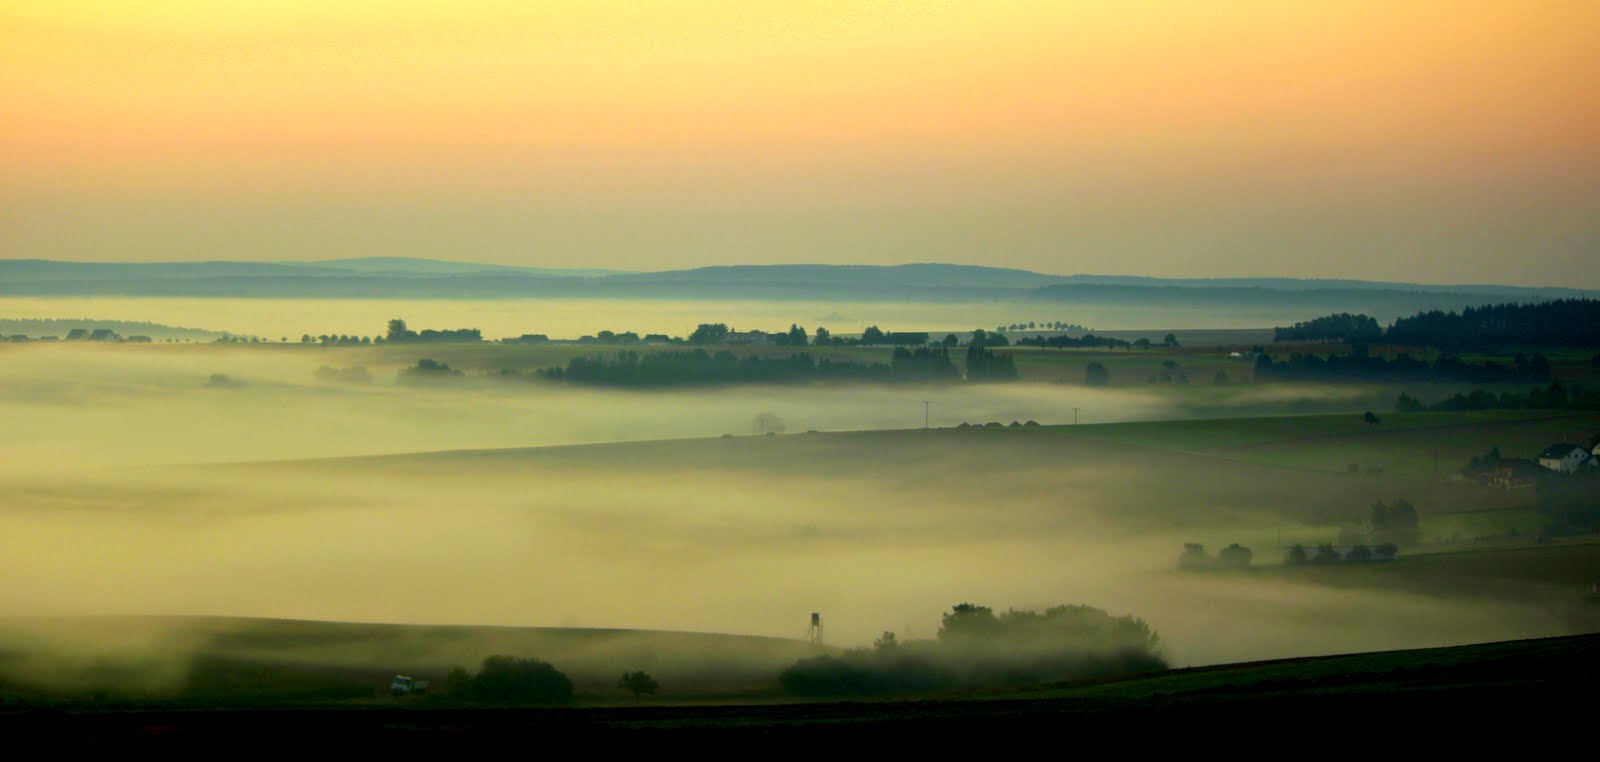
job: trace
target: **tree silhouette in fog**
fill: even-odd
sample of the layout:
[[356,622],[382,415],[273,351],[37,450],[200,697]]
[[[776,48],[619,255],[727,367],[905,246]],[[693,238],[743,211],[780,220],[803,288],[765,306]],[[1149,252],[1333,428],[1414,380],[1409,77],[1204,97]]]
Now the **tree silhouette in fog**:
[[644,671],[625,672],[619,680],[618,687],[630,692],[637,702],[643,695],[654,695],[660,686],[653,677]]
[[1105,386],[1109,384],[1109,372],[1105,365],[1098,362],[1091,362],[1085,368],[1085,384],[1091,386]]
[[574,685],[569,678],[547,662],[503,655],[496,655],[487,658],[478,674],[472,678],[471,696],[478,701],[497,703],[556,703],[571,700]]

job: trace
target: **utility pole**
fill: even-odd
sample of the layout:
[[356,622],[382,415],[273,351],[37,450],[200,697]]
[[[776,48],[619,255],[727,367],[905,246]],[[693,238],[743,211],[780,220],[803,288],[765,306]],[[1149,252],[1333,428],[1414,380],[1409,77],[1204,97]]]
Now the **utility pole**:
[[923,400],[925,417],[924,428],[926,429],[930,428],[930,407],[932,403],[931,401]]
[[1078,413],[1081,408],[1075,407],[1072,408],[1074,414],[1073,425],[1078,425]]

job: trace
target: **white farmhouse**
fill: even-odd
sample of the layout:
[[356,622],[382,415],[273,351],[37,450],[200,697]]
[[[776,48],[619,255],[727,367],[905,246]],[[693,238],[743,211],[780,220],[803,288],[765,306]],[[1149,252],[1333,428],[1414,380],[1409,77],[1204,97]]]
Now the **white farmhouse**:
[[1577,470],[1584,462],[1590,458],[1590,453],[1583,448],[1573,444],[1563,443],[1549,446],[1538,455],[1538,463],[1545,468],[1562,473],[1571,473]]

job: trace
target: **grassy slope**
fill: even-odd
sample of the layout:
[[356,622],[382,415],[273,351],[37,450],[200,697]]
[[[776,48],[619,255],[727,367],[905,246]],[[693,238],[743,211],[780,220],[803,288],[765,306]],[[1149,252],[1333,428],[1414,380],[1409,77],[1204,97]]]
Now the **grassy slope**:
[[[841,481],[868,479],[906,491],[937,482],[942,500],[998,506],[994,490],[1022,495],[1059,493],[1064,484],[1075,494],[1093,495],[1098,507],[1126,527],[1191,532],[1201,539],[1222,533],[1256,545],[1258,565],[1277,562],[1271,541],[1332,542],[1335,524],[1364,521],[1371,501],[1405,496],[1420,507],[1427,552],[1463,551],[1450,557],[1410,553],[1397,564],[1273,571],[1300,581],[1455,595],[1480,587],[1513,597],[1505,585],[1583,588],[1600,572],[1600,545],[1583,543],[1524,548],[1539,525],[1533,490],[1504,491],[1434,475],[1434,452],[1442,472],[1452,471],[1494,443],[1508,455],[1529,455],[1548,442],[1600,429],[1600,415],[1502,411],[1387,416],[1375,427],[1352,415],[1203,420],[1008,429],[855,432],[405,455],[327,462],[332,468],[361,467],[395,474],[443,473],[466,479],[502,472],[580,474],[625,472],[645,478],[660,472],[688,482],[731,472],[790,479],[796,462]],[[1348,462],[1383,468],[1381,474],[1346,474]],[[982,480],[950,479],[952,473],[983,474]],[[1304,535],[1276,534],[1286,521]],[[1143,477],[1128,475],[1129,463],[1145,469]],[[1484,548],[1511,545],[1491,554]]]
[[[1171,421],[993,430],[951,429],[850,432],[411,454],[307,463],[306,467],[359,468],[393,471],[398,478],[415,471],[468,478],[472,473],[521,469],[592,472],[667,472],[688,480],[707,468],[764,475],[792,475],[796,462],[836,479],[859,477],[913,485],[959,472],[985,474],[982,484],[951,484],[952,494],[989,492],[995,484],[1010,484],[1017,490],[1059,487],[1062,467],[1079,467],[1070,478],[1086,489],[1104,487],[1107,501],[1140,506],[1129,518],[1176,518],[1204,523],[1208,517],[1194,512],[1195,504],[1274,514],[1294,520],[1362,520],[1372,499],[1405,496],[1433,516],[1531,509],[1531,491],[1508,492],[1448,481],[1445,476],[1496,443],[1507,456],[1531,456],[1548,443],[1600,431],[1600,414],[1539,411],[1492,411],[1488,412],[1387,415],[1379,425],[1366,424],[1355,414]],[[1158,482],[1129,481],[1122,472],[1132,466],[1162,475]],[[1152,495],[1174,484],[1185,484],[1183,505]],[[1361,474],[1346,473],[1351,463],[1361,465]]]
[[[1382,467],[1387,475],[1421,476],[1446,475],[1496,443],[1506,456],[1530,457],[1551,442],[1600,432],[1600,414],[1557,411],[1483,411],[1454,413],[1380,414],[1381,424],[1367,424],[1357,415],[1327,415],[1146,422],[1081,427],[1073,434],[1111,442],[1208,455],[1257,464],[1342,473],[1351,464]],[[1434,454],[1439,453],[1436,473]]]
[[1212,701],[1231,696],[1248,696],[1257,700],[1278,694],[1290,697],[1306,693],[1385,693],[1432,690],[1466,684],[1515,680],[1533,681],[1575,679],[1594,674],[1600,655],[1600,635],[1574,636],[1437,648],[1366,653],[1201,667],[1092,684],[1068,684],[984,695],[980,698],[1078,699],[1112,702],[1142,700],[1157,696],[1171,700]]

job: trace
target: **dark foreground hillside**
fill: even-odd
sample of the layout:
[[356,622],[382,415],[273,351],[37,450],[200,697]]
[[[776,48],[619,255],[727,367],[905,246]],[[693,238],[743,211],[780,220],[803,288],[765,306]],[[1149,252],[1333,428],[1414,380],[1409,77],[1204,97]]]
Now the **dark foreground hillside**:
[[1600,678],[1600,634],[1458,647],[1263,662],[1174,671],[1120,681],[1047,687],[1020,693],[974,695],[918,700],[729,706],[647,706],[619,708],[503,708],[289,707],[273,709],[94,708],[68,705],[44,709],[13,705],[0,712],[0,732],[14,742],[27,738],[108,743],[173,742],[215,748],[326,739],[397,743],[408,751],[422,744],[498,741],[552,752],[557,741],[601,742],[607,750],[625,746],[757,750],[744,744],[793,743],[834,750],[892,747],[895,751],[975,745],[996,748],[1031,740],[1084,751],[1107,744],[1127,750],[1160,747],[1206,748],[1261,744],[1333,744],[1356,752],[1511,743],[1580,729],[1594,713],[1593,690]]

